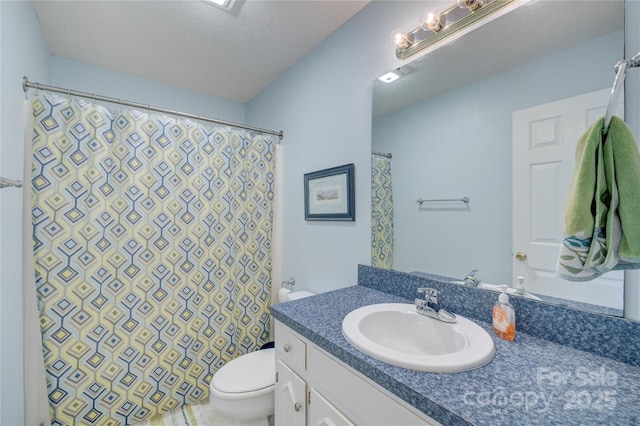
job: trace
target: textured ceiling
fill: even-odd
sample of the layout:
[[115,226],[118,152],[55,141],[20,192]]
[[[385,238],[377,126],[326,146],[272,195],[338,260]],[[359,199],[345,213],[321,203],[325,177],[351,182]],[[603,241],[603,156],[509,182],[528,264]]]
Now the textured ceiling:
[[340,1],[287,0],[237,0],[229,12],[201,0],[171,1],[32,1],[49,48],[53,54],[112,70],[242,103],[247,102],[367,4],[370,0]]

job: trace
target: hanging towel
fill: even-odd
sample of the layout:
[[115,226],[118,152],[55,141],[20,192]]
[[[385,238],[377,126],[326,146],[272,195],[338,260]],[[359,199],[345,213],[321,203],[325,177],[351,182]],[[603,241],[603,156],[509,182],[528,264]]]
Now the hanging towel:
[[579,139],[576,150],[576,163],[565,208],[564,227],[565,237],[560,249],[557,271],[559,277],[572,281],[584,281],[591,280],[613,269],[640,269],[640,155],[632,134],[621,118],[613,115],[607,134],[603,138],[604,118],[600,118]]

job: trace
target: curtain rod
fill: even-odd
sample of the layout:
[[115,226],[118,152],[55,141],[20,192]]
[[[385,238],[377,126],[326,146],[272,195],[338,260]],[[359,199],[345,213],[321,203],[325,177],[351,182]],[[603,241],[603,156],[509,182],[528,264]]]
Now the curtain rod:
[[138,103],[89,93],[42,84],[35,82],[30,82],[25,75],[22,80],[22,86],[25,93],[31,88],[38,90],[43,90],[78,97],[122,105],[135,108],[142,110],[146,110],[198,120],[228,126],[245,129],[265,134],[277,135],[281,141],[283,137],[283,131],[275,131],[217,119],[163,108],[157,107],[151,105]]

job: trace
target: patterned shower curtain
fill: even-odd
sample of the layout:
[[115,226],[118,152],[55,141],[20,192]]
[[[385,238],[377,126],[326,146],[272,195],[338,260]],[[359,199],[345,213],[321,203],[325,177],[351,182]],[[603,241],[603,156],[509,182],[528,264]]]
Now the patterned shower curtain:
[[372,156],[372,266],[382,268],[389,269],[393,269],[393,206],[392,187],[391,164],[390,159],[374,154]]
[[52,424],[131,424],[175,407],[205,399],[212,374],[226,362],[263,344],[269,337],[272,208],[274,177],[274,138],[236,129],[208,126],[190,120],[132,110],[113,111],[91,103],[41,93],[33,99],[34,128],[32,169],[34,262]]

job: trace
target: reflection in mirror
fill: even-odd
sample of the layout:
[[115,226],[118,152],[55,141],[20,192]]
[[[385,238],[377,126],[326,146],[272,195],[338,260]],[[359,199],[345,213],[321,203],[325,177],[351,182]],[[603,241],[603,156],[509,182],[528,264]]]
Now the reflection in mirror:
[[[574,144],[585,129],[605,111],[614,76],[613,67],[624,55],[624,1],[537,1],[521,7],[399,69],[404,76],[390,84],[374,81],[372,151],[390,156],[372,155],[372,265],[409,272],[425,272],[464,280],[473,269],[482,288],[507,283],[515,293],[520,277],[526,292],[545,300],[618,315],[622,315],[623,273],[618,271],[607,274],[598,282],[576,283],[559,279],[555,273],[558,249],[563,236],[563,207],[573,168]],[[453,201],[416,202],[419,198]],[[459,200],[468,196],[468,204]]]

